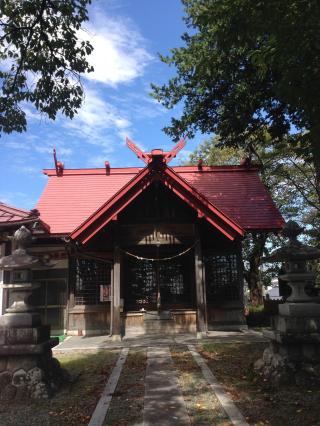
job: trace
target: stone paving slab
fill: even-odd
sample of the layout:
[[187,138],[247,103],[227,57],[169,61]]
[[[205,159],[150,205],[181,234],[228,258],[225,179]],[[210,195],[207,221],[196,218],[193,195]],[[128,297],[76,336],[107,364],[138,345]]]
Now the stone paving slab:
[[167,336],[161,335],[140,336],[125,338],[121,341],[114,342],[110,336],[92,336],[88,337],[82,336],[70,336],[53,349],[53,352],[65,352],[79,350],[116,349],[126,347],[135,348],[135,347],[168,346],[179,344],[184,345],[202,343],[225,343],[266,342],[267,340],[262,335],[262,333],[250,330],[245,332],[232,332],[212,331],[208,332],[208,335],[200,340],[193,334],[180,334]]
[[117,362],[101,395],[101,396],[93,413],[88,426],[102,426],[111,402],[113,394],[116,388],[122,369],[127,357],[129,350],[128,348],[123,348],[120,354]]
[[210,385],[215,395],[234,426],[250,426],[245,420],[239,409],[237,407],[229,397],[225,391],[223,387],[218,381],[210,369],[207,365],[205,360],[201,356],[193,345],[188,345],[188,349],[196,362],[200,368],[205,379]]
[[145,426],[157,425],[166,426],[176,425],[179,426],[190,426],[190,421],[176,374],[169,347],[149,347],[147,354],[147,364],[145,382],[145,396],[144,401],[143,424]]

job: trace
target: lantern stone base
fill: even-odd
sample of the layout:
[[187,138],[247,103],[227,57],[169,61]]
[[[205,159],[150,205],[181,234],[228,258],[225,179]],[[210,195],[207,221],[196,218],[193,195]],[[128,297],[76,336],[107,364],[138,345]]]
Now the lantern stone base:
[[0,326],[0,400],[7,400],[31,398],[48,398],[53,394],[68,377],[68,375],[60,366],[59,361],[52,357],[52,348],[58,344],[58,338],[49,338],[50,327],[46,326],[15,328],[3,326]]
[[255,371],[274,385],[278,386],[282,384],[294,383],[298,385],[320,384],[320,305],[313,303],[297,304],[289,303],[280,306],[279,315],[273,318],[272,322],[273,330],[266,330],[263,335],[270,340],[269,347],[265,349],[262,358],[255,363]]

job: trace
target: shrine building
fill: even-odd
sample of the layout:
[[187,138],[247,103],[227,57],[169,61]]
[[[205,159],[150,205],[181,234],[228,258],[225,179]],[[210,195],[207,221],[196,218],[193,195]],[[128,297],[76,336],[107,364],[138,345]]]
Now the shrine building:
[[127,139],[127,145],[144,163],[143,167],[112,168],[107,161],[104,168],[88,169],[67,169],[55,158],[55,168],[43,170],[48,182],[36,207],[27,218],[33,218],[26,225],[33,231],[34,239],[32,252],[52,261],[52,268],[34,271],[34,280],[40,283],[29,301],[41,311],[45,323],[50,323],[54,333],[76,335],[110,334],[116,338],[126,335],[192,332],[200,335],[208,330],[238,330],[246,327],[244,311],[242,242],[248,232],[279,232],[285,223],[259,176],[259,169],[247,163],[235,166],[204,166],[200,160],[197,166],[169,166],[170,162],[186,142],[182,139],[170,153],[157,148],[148,153],[143,152]]

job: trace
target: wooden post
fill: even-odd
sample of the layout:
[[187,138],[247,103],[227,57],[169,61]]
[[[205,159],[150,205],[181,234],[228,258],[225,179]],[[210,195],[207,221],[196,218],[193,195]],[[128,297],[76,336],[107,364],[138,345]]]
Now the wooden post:
[[195,246],[195,276],[196,290],[197,312],[197,337],[201,338],[206,331],[205,316],[205,312],[206,310],[204,293],[205,289],[204,285],[203,266],[202,257],[201,242],[198,233],[196,233],[197,242]]
[[118,246],[116,246],[114,252],[113,280],[113,292],[112,305],[113,313],[112,318],[113,322],[112,327],[112,336],[113,340],[121,340],[121,329],[120,306],[120,270],[121,266],[120,261],[120,250]]

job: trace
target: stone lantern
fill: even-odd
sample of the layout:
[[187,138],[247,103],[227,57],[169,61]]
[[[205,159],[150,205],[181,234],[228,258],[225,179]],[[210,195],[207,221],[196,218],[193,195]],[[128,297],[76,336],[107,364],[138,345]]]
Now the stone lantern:
[[279,262],[283,264],[284,273],[279,276],[292,290],[290,295],[283,304],[279,304],[279,314],[271,319],[271,330],[264,331],[264,336],[270,339],[269,347],[263,352],[263,357],[255,363],[255,369],[268,380],[277,385],[283,383],[294,382],[298,384],[316,382],[320,381],[320,308],[319,297],[310,294],[310,289],[314,288],[316,274],[309,269],[308,261],[320,258],[320,250],[303,244],[296,239],[303,229],[295,222],[289,221],[281,233],[289,239],[288,245],[274,251],[269,257],[264,259],[265,262]]
[[13,243],[16,248],[11,255],[3,257],[0,261],[0,269],[7,271],[10,276],[10,283],[2,285],[11,291],[12,301],[11,305],[0,319],[0,400],[7,400],[27,397],[38,398],[48,397],[57,387],[63,373],[57,360],[53,358],[51,348],[58,344],[58,339],[50,339],[50,325],[41,325],[40,314],[28,303],[28,299],[33,289],[38,285],[32,282],[32,270],[42,268],[47,269],[54,265],[42,263],[40,259],[29,254],[27,250],[32,241],[32,234],[26,227],[22,226],[14,233]]

